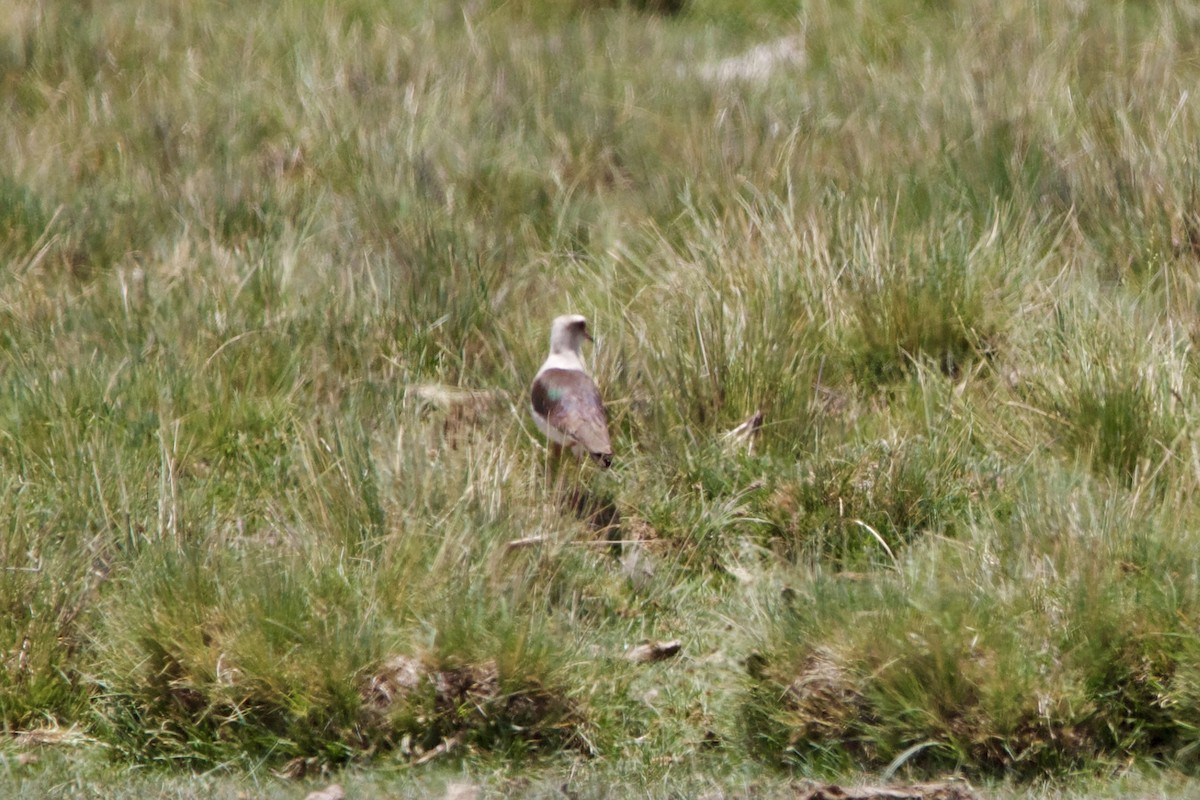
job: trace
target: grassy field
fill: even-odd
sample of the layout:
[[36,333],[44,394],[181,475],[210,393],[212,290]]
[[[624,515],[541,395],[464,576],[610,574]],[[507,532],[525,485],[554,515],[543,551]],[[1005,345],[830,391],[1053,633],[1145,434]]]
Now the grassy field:
[[[356,797],[441,795],[447,782],[472,782],[492,796],[793,796],[803,780],[968,779],[995,798],[1185,797],[1200,789],[1200,442],[1200,204],[1200,13],[1191,2],[1077,2],[692,0],[676,13],[652,1],[278,2],[11,0],[0,20],[0,696],[0,794],[63,797],[295,797],[338,778]],[[525,406],[554,315],[585,313],[597,337],[585,355],[607,400],[616,454],[610,472],[572,463],[556,475]],[[680,641],[676,657],[643,665],[625,656],[639,642]],[[724,436],[758,410],[765,424],[749,442]]]

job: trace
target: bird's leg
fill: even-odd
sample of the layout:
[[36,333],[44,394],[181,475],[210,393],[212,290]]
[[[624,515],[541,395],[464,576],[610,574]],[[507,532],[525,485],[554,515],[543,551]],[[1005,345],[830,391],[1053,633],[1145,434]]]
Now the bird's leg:
[[580,484],[579,470],[582,462],[572,455],[573,451],[570,447],[552,441],[547,443],[546,479],[548,489],[572,510],[579,514],[585,504],[586,492]]
[[545,466],[545,478],[548,488],[556,489],[561,480],[563,453],[563,447],[555,442],[551,441],[547,443],[547,452]]

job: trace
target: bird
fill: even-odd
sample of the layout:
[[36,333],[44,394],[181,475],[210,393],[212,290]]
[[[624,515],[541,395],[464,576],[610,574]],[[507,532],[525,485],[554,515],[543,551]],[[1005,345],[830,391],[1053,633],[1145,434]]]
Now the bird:
[[589,456],[606,470],[612,463],[612,449],[605,410],[599,390],[584,368],[580,355],[582,340],[594,341],[589,332],[586,318],[577,314],[557,316],[552,322],[549,355],[536,374],[531,387],[531,411],[537,426],[554,444],[570,448],[577,458]]

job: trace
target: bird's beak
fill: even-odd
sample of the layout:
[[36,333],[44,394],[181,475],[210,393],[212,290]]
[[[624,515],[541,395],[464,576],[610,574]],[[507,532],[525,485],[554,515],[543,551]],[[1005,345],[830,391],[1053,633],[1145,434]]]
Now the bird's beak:
[[588,341],[594,343],[594,339],[590,332],[585,329],[583,333],[584,338]]

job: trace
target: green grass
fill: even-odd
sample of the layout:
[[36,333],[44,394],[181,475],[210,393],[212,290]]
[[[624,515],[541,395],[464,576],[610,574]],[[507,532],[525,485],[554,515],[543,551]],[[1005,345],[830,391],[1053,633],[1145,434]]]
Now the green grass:
[[[496,796],[657,794],[787,796],[801,779],[968,777],[993,797],[1189,796],[1200,753],[1196,421],[1200,229],[1195,210],[1200,119],[1189,94],[1200,75],[1196,12],[1187,4],[853,3],[613,2],[116,3],[17,2],[0,21],[0,562],[0,787],[27,796],[294,796],[282,773],[316,786],[336,775],[359,795],[425,796],[463,779]],[[585,354],[608,403],[616,460],[610,473],[572,464],[555,474],[525,405],[553,316],[585,313],[598,340]],[[632,645],[680,639],[681,656],[652,666],[627,661]],[[765,421],[752,447],[724,435],[758,411]],[[748,58],[762,44],[784,57],[757,69]]]

